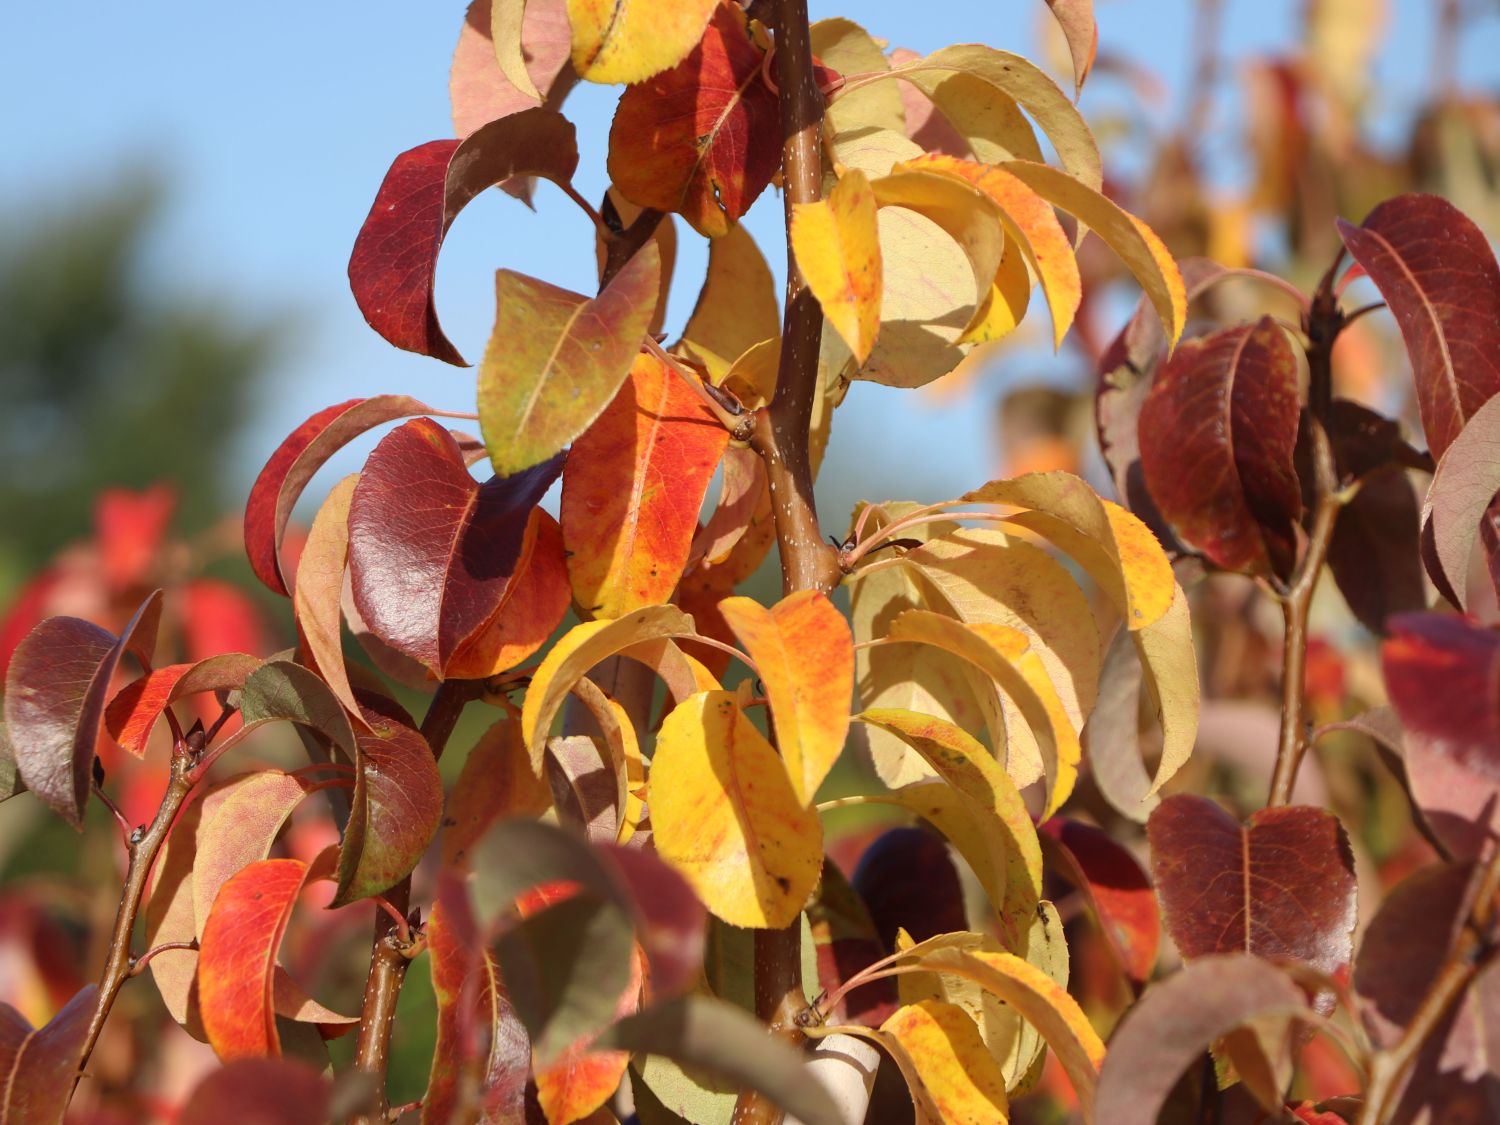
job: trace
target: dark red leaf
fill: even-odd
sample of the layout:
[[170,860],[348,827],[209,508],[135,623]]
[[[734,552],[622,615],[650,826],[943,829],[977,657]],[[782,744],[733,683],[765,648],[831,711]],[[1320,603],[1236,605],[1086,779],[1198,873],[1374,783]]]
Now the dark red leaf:
[[[819,988],[831,994],[857,973],[892,951],[881,941],[868,907],[832,861],[824,863],[818,888],[806,911],[817,959]],[[881,979],[850,989],[830,1015],[838,1022],[878,1027],[897,1007],[897,992],[893,979]]]
[[1299,418],[1299,373],[1292,345],[1273,319],[1266,317],[1256,324],[1227,329],[1181,344],[1160,372],[1141,409],[1139,420],[1141,462],[1147,490],[1175,533],[1225,569],[1286,577],[1295,561],[1295,524],[1303,508],[1293,461]]
[[1390,470],[1366,477],[1351,501],[1338,512],[1326,559],[1334,580],[1356,618],[1374,633],[1384,633],[1389,616],[1426,608],[1426,593],[1419,554],[1420,526],[1420,505],[1411,481],[1400,470]]
[[540,175],[560,184],[569,183],[578,161],[574,127],[551,109],[537,108],[506,116],[483,126],[463,140],[435,140],[400,154],[387,173],[353,248],[348,271],[352,292],[369,325],[394,346],[463,366],[466,361],[442,332],[435,309],[433,289],[438,254],[447,231],[461,209],[485,189],[516,176]]
[[177,504],[176,494],[170,486],[159,484],[139,493],[124,489],[108,489],[101,493],[95,503],[95,528],[104,580],[112,592],[119,593],[145,583]]
[[351,501],[349,558],[354,601],[364,622],[384,642],[441,676],[465,640],[486,624],[500,605],[517,566],[530,513],[562,469],[562,455],[507,478],[493,478],[482,487],[469,474],[458,446],[449,432],[429,419],[416,419],[387,434],[369,457]]
[[1181,793],[1165,799],[1148,821],[1152,874],[1160,896],[1166,929],[1187,959],[1218,953],[1249,952],[1271,961],[1308,964],[1331,977],[1350,962],[1356,913],[1356,888],[1352,856],[1344,830],[1333,814],[1310,806],[1260,809],[1243,826],[1210,799]]
[[267,1058],[240,1058],[211,1073],[196,1086],[176,1120],[177,1125],[223,1125],[227,1120],[242,1125],[322,1125],[330,1116],[331,1086],[321,1073],[306,1063],[289,1059]]
[[1406,772],[1414,801],[1433,831],[1456,858],[1478,856],[1490,838],[1500,832],[1500,634],[1447,614],[1406,614],[1390,620],[1390,635],[1382,647],[1382,664],[1388,693],[1403,727]]
[[154,648],[163,597],[157,590],[142,605],[118,639],[91,623],[68,617],[51,618],[38,625],[17,648],[7,674],[3,715],[22,779],[37,796],[80,830],[89,793],[96,745],[102,726],[112,679],[126,650],[133,652],[147,668]]
[[1056,816],[1039,827],[1043,846],[1053,851],[1054,867],[1087,898],[1124,971],[1131,979],[1141,983],[1150,979],[1156,962],[1160,936],[1160,923],[1156,898],[1147,875],[1132,854],[1097,827]]
[[923,827],[899,827],[888,830],[864,851],[850,881],[869,911],[883,947],[893,949],[898,929],[904,928],[917,942],[939,934],[967,929],[962,893],[955,867],[942,838]]
[[1500,389],[1500,270],[1484,233],[1454,205],[1434,195],[1407,194],[1377,205],[1359,228],[1341,219],[1338,227],[1347,248],[1377,286],[1400,327],[1411,360],[1423,425],[1433,457],[1440,457],[1473,414]]
[[81,988],[53,1018],[40,1029],[35,1029],[9,1004],[0,1004],[0,1102],[0,1119],[9,1122],[61,1122],[72,1093],[81,1058],[84,1042],[97,1003],[98,987],[91,984]]
[[[1364,1023],[1377,1047],[1389,1047],[1398,1040],[1415,1015],[1434,978],[1441,969],[1471,905],[1476,888],[1474,863],[1420,869],[1391,890],[1365,932],[1354,968],[1353,985]],[[1393,1121],[1479,1121],[1500,1119],[1500,1089],[1493,1077],[1497,1063],[1492,1046],[1500,1032],[1500,973],[1493,964],[1482,971],[1463,998],[1441,1023],[1417,1058]]]

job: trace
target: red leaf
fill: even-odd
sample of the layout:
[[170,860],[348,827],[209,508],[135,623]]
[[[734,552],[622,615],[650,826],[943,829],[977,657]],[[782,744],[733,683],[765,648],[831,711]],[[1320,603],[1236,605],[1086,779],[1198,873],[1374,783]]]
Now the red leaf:
[[288,1059],[240,1058],[210,1073],[197,1085],[176,1120],[176,1125],[223,1125],[226,1120],[254,1125],[274,1122],[278,1125],[322,1125],[330,1117],[331,1087],[322,1075],[309,1064]]
[[354,599],[362,619],[380,639],[441,676],[461,645],[489,621],[503,600],[521,556],[525,529],[531,512],[562,468],[562,455],[506,478],[493,478],[481,487],[469,474],[458,446],[450,433],[429,419],[416,419],[387,434],[369,457],[351,501],[349,558]]
[[1331,976],[1349,964],[1356,913],[1356,889],[1352,857],[1343,828],[1331,813],[1310,806],[1260,809],[1243,826],[1208,798],[1180,793],[1164,800],[1148,821],[1152,873],[1159,893],[1166,929],[1187,959],[1218,953],[1248,952],[1272,961],[1305,963]]
[[97,1003],[98,987],[92,984],[84,986],[41,1029],[35,1029],[9,1004],[0,1004],[0,1090],[5,1091],[0,1106],[0,1119],[9,1122],[61,1122],[73,1090],[85,1039]]
[[185,654],[191,662],[200,662],[224,653],[266,654],[277,647],[270,642],[266,625],[255,602],[236,586],[215,579],[199,578],[187,583],[179,592],[181,603],[179,616],[183,624]]
[[110,684],[124,652],[130,650],[149,668],[163,599],[157,590],[142,605],[118,639],[91,623],[68,617],[51,618],[38,625],[17,648],[5,679],[4,719],[22,779],[37,796],[80,830],[89,794],[96,743],[101,732]]
[[160,548],[177,503],[176,493],[170,486],[159,484],[139,493],[117,488],[104,490],[96,500],[94,514],[97,544],[105,582],[114,593],[123,592],[144,582]]
[[1500,389],[1500,269],[1484,233],[1454,205],[1434,195],[1407,194],[1377,205],[1359,228],[1341,220],[1338,228],[1347,248],[1372,279],[1398,322],[1411,360],[1423,425],[1433,457],[1440,457],[1473,414]]
[[440,328],[435,307],[433,290],[438,254],[447,231],[461,209],[485,189],[519,175],[540,175],[566,185],[578,164],[573,125],[551,109],[535,108],[492,121],[463,140],[435,140],[400,154],[387,173],[353,248],[348,271],[352,292],[369,325],[394,346],[463,366],[465,361]]
[[1302,511],[1300,488],[1293,463],[1299,416],[1298,370],[1295,355],[1283,331],[1268,317],[1255,324],[1222,330],[1181,344],[1159,374],[1142,407],[1139,420],[1141,462],[1147,489],[1161,512],[1181,537],[1225,569],[1287,577],[1295,560],[1295,523]]
[[1155,897],[1149,879],[1132,854],[1097,827],[1056,816],[1039,827],[1043,844],[1053,844],[1060,873],[1086,897],[1125,973],[1136,982],[1149,981],[1156,963],[1160,934],[1160,921]]
[[1390,635],[1381,648],[1386,686],[1404,731],[1404,757],[1413,799],[1436,836],[1456,858],[1476,858],[1500,829],[1500,680],[1500,634],[1454,616],[1439,614],[1405,614],[1390,619]]

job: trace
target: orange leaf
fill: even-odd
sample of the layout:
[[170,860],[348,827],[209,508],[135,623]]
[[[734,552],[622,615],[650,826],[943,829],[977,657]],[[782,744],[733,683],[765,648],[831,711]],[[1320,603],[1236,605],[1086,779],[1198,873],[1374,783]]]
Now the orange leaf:
[[799,267],[828,320],[861,363],[868,357],[880,327],[882,272],[875,196],[865,175],[857,170],[845,171],[825,200],[795,204],[790,229],[790,241]]

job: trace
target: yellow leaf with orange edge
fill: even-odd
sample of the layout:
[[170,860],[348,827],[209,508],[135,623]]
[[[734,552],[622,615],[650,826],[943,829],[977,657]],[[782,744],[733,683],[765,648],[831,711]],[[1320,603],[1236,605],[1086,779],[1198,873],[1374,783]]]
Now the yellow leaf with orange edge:
[[674,708],[661,725],[649,773],[651,822],[657,853],[683,875],[711,913],[735,926],[779,928],[793,923],[817,885],[823,857],[822,829],[817,813],[803,807],[773,747],[740,710],[732,692],[712,691],[696,694]]
[[1067,800],[1076,781],[1081,752],[1078,736],[1039,657],[1033,652],[1027,634],[1007,626],[980,622],[967,624],[941,614],[923,610],[908,610],[891,623],[888,639],[929,644],[963,658],[987,674],[1014,699],[1030,728],[1038,735],[1047,787],[1042,819],[1051,816]]
[[616,0],[567,0],[568,17],[572,31],[572,62],[580,77],[598,83],[636,84],[679,63],[696,47],[719,0],[632,0],[629,4]]
[[719,603],[720,612],[756,665],[766,693],[780,753],[795,793],[805,807],[813,802],[818,788],[841,754],[849,724],[854,675],[854,643],[847,621],[824,593],[810,590],[794,593],[768,609],[749,597],[728,597]]
[[863,172],[848,170],[838,180],[826,199],[794,205],[788,237],[800,270],[828,320],[861,363],[869,356],[880,326],[882,277],[876,198]]
[[738,223],[722,235],[711,240],[706,277],[695,306],[684,329],[678,348],[692,359],[704,365],[713,381],[720,382],[734,360],[759,342],[780,337],[781,317],[774,278],[766,261],[747,229]]
[[1097,233],[1133,274],[1158,314],[1171,346],[1181,337],[1186,320],[1187,304],[1185,287],[1176,263],[1158,236],[1145,224],[1122,209],[1097,190],[1048,165],[1022,160],[1007,161],[1001,167],[1050,203],[1073,216]]
[[541,777],[547,738],[554,718],[573,685],[592,668],[603,660],[646,642],[661,641],[676,636],[690,636],[694,632],[692,618],[672,605],[641,608],[620,619],[586,622],[575,626],[556,642],[534,674],[522,708],[522,732],[529,750],[533,772]]
[[999,1125],[1009,1119],[1006,1085],[998,1064],[990,1053],[968,1013],[956,1005],[929,999],[897,1009],[881,1026],[880,1030],[900,1045],[913,1073],[905,1075],[921,1084],[936,1109],[940,1125]]

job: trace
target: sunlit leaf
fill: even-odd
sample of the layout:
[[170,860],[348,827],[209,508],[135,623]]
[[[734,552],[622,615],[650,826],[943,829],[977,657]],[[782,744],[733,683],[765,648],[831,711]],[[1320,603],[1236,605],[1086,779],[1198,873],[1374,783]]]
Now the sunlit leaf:
[[159,668],[122,688],[110,702],[105,713],[105,724],[110,734],[123,748],[139,757],[144,754],[151,733],[162,714],[171,704],[190,695],[203,692],[227,692],[241,689],[246,679],[263,662],[257,658],[240,653],[226,653],[191,664],[171,665]]
[[265,663],[246,679],[240,701],[241,715],[246,728],[274,721],[290,721],[314,730],[342,751],[348,762],[353,763],[357,753],[355,735],[347,713],[324,681],[306,669],[288,661],[275,660]]
[[736,225],[710,242],[707,274],[697,302],[683,332],[680,350],[704,365],[715,382],[722,382],[731,365],[754,346],[780,336],[781,318],[774,277],[750,233],[742,226]]
[[1424,522],[1430,522],[1433,552],[1440,572],[1432,577],[1441,592],[1445,587],[1457,596],[1459,608],[1468,609],[1469,566],[1486,512],[1500,488],[1500,396],[1482,404],[1452,440],[1439,462],[1428,492]]
[[[449,75],[449,98],[455,134],[462,139],[492,121],[538,106],[545,102],[555,109],[578,78],[570,63],[570,33],[564,0],[471,0],[452,60]],[[505,188],[525,200],[530,196],[526,181],[512,179]]]
[[1093,13],[1093,0],[1048,0],[1049,7],[1063,32],[1068,45],[1073,67],[1075,86],[1075,95],[1080,92],[1094,62],[1098,46],[1098,32]]
[[300,636],[326,683],[352,716],[359,714],[343,657],[341,600],[349,551],[349,511],[359,476],[351,473],[330,490],[315,518],[299,561],[293,592],[294,613]]
[[572,57],[575,70],[587,80],[602,83],[638,83],[678,63],[695,48],[718,4],[718,0],[637,0],[625,5],[615,0],[568,0],[568,14],[572,30]]
[[829,322],[861,363],[869,356],[880,326],[882,269],[878,232],[876,199],[864,174],[854,169],[841,176],[825,200],[795,204],[789,238],[799,266]]
[[921,1108],[917,1120],[925,1125],[942,1125],[949,1122],[1006,1122],[1009,1118],[1005,1082],[998,1064],[988,1051],[972,1019],[962,1008],[933,999],[901,1007],[879,1029],[898,1044],[909,1065],[908,1082],[914,1079],[925,1090],[925,1098],[913,1097]]

